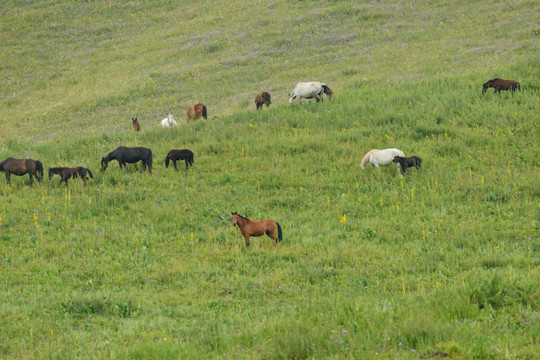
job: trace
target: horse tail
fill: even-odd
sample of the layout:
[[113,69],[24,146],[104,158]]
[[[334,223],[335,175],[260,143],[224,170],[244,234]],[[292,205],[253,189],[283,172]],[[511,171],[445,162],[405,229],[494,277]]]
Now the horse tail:
[[371,151],[369,151],[364,157],[361,162],[360,165],[361,169],[363,170],[365,169],[365,165],[369,162],[370,154],[371,156]]
[[91,176],[89,177],[93,179],[93,175],[91,171],[89,170],[91,169],[86,168],[86,170],[88,173],[88,175]]
[[39,181],[41,182],[43,180],[44,172],[43,165],[40,161],[36,161],[36,172],[39,173],[38,180]]
[[518,90],[521,91],[520,83],[516,81],[516,83],[515,83]]
[[207,108],[204,104],[203,106],[202,117],[205,119],[207,119]]
[[193,152],[190,152],[188,155],[188,160],[190,164],[193,164],[194,162],[194,156]]
[[276,222],[276,223],[278,230],[278,241],[281,242],[283,237],[282,232],[282,230],[280,224]]

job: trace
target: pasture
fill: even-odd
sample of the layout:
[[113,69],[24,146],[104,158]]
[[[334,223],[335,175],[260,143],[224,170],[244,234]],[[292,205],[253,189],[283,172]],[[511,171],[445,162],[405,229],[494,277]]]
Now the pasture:
[[[31,157],[49,167],[82,166],[94,172],[94,179],[59,185],[56,177],[30,188],[27,177],[12,176],[10,186],[0,177],[0,358],[241,359],[427,359],[448,355],[455,359],[534,359],[539,351],[539,156],[540,86],[537,3],[521,1],[424,2],[384,1],[359,4],[345,1],[316,4],[302,2],[172,2],[160,0],[143,3],[89,2],[5,2],[0,12],[1,48],[0,67],[0,159]],[[422,158],[422,167],[399,177],[393,167],[359,169],[366,151],[394,147]],[[231,211],[255,220],[274,219],[282,226],[283,240],[277,247],[267,236],[251,238],[248,250],[240,233],[231,223]],[[115,161],[100,173],[100,159],[119,146],[151,148],[153,156],[152,173],[142,172],[141,163],[121,171]],[[335,92],[332,101],[307,100],[289,105],[287,96],[300,80],[322,80]],[[169,112],[181,120],[190,106],[199,102],[208,106],[209,118],[162,129],[160,122]],[[165,168],[165,157],[171,149],[188,148],[196,155],[193,166],[176,171]],[[482,84],[495,77],[519,80],[522,92],[482,93]],[[256,112],[253,98],[264,89],[272,94],[272,106]],[[131,118],[137,117],[142,131],[134,131]]]

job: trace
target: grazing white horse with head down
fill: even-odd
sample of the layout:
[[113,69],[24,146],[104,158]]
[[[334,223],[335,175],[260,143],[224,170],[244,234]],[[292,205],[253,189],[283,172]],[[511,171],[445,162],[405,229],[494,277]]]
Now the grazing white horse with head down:
[[[399,156],[404,157],[404,153],[400,150],[395,148],[390,148],[382,150],[375,149],[371,150],[365,155],[360,164],[361,169],[365,170],[365,165],[369,162],[373,167],[377,168],[380,166],[386,166],[392,164],[395,156]],[[401,165],[397,162],[396,167],[399,174],[401,170]]]
[[299,82],[296,86],[291,94],[289,94],[289,103],[291,103],[294,99],[298,98],[299,103],[301,103],[301,99],[304,98],[308,99],[315,98],[318,103],[319,100],[323,101],[323,93],[328,95],[329,100],[332,100],[333,93],[329,87],[325,84],[320,82]]
[[177,125],[177,123],[173,117],[172,114],[169,113],[167,118],[161,120],[161,126],[164,127],[169,127],[175,125]]

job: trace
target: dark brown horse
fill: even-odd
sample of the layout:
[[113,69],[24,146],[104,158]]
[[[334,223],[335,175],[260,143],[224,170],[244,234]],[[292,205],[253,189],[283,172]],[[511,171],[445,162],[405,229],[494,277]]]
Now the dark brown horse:
[[[246,246],[249,247],[251,242],[249,240],[250,236],[261,236],[265,234],[273,240],[275,244],[282,241],[282,231],[280,225],[276,221],[268,219],[257,221],[252,221],[240,215],[233,211],[232,216],[232,222],[234,226],[238,225],[242,234],[244,237]],[[278,234],[277,240],[275,234],[277,228]]]
[[48,170],[48,176],[50,181],[54,174],[58,174],[61,178],[59,185],[64,181],[67,187],[68,183],[68,179],[72,178],[74,179],[78,177],[82,179],[84,184],[86,185],[88,180],[87,173],[93,179],[93,175],[90,169],[82,167],[76,167],[72,168],[64,167],[55,167]]
[[256,108],[257,110],[261,109],[265,104],[268,108],[271,103],[271,96],[268,92],[264,92],[262,93],[257,95],[255,99]]
[[143,172],[148,167],[149,174],[150,172],[151,174],[153,157],[150,149],[143,147],[129,147],[121,146],[116,149],[108,154],[107,156],[102,158],[101,163],[101,171],[103,172],[107,169],[108,163],[112,160],[117,160],[120,168],[124,167],[127,172],[127,163],[135,163],[142,160],[143,168]]
[[133,118],[132,119],[132,124],[135,131],[140,131],[140,126],[138,122],[137,117]]
[[483,84],[482,93],[483,95],[488,89],[489,88],[494,88],[494,92],[496,93],[501,91],[502,90],[510,90],[512,94],[514,93],[516,89],[520,91],[521,91],[520,84],[520,83],[514,80],[504,80],[499,78],[495,78],[490,80]]
[[420,157],[416,156],[407,157],[395,156],[393,160],[394,163],[396,163],[400,164],[403,174],[405,174],[408,167],[415,167],[419,169],[421,168],[422,159]]
[[189,121],[193,119],[195,120],[200,118],[201,116],[205,119],[207,119],[207,110],[206,106],[201,103],[195,105],[189,109],[188,110],[186,114],[186,121]]
[[6,178],[6,183],[10,185],[10,175],[13,174],[19,176],[23,175],[28,174],[30,178],[30,188],[33,184],[33,177],[35,176],[37,180],[41,183],[43,176],[43,167],[42,162],[31,159],[20,159],[8,158],[0,163],[0,171],[5,172]]
[[165,165],[167,169],[169,165],[170,160],[171,162],[172,160],[175,170],[179,170],[177,168],[177,161],[180,161],[185,160],[185,165],[187,170],[189,168],[188,167],[193,165],[194,161],[194,156],[193,152],[188,149],[183,149],[179,150],[171,150],[167,155],[165,161]]

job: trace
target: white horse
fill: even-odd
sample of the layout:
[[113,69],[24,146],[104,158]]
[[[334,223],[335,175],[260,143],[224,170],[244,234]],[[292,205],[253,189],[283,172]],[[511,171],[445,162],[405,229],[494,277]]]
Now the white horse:
[[169,127],[175,125],[177,125],[177,123],[173,117],[172,114],[169,113],[167,118],[161,120],[161,126],[164,127]]
[[318,103],[319,100],[323,101],[323,93],[328,95],[329,100],[332,100],[333,93],[329,87],[325,84],[320,82],[299,82],[296,86],[291,94],[289,94],[289,103],[291,103],[294,99],[298,98],[299,103],[301,103],[301,99],[304,98],[308,99],[315,98]]
[[[404,157],[404,153],[400,150],[395,148],[390,148],[382,150],[375,149],[371,150],[365,155],[360,164],[361,169],[364,170],[367,163],[370,163],[373,167],[377,168],[380,166],[386,166],[392,164],[395,156],[399,156]],[[401,171],[401,165],[397,162],[396,167],[399,175]]]

